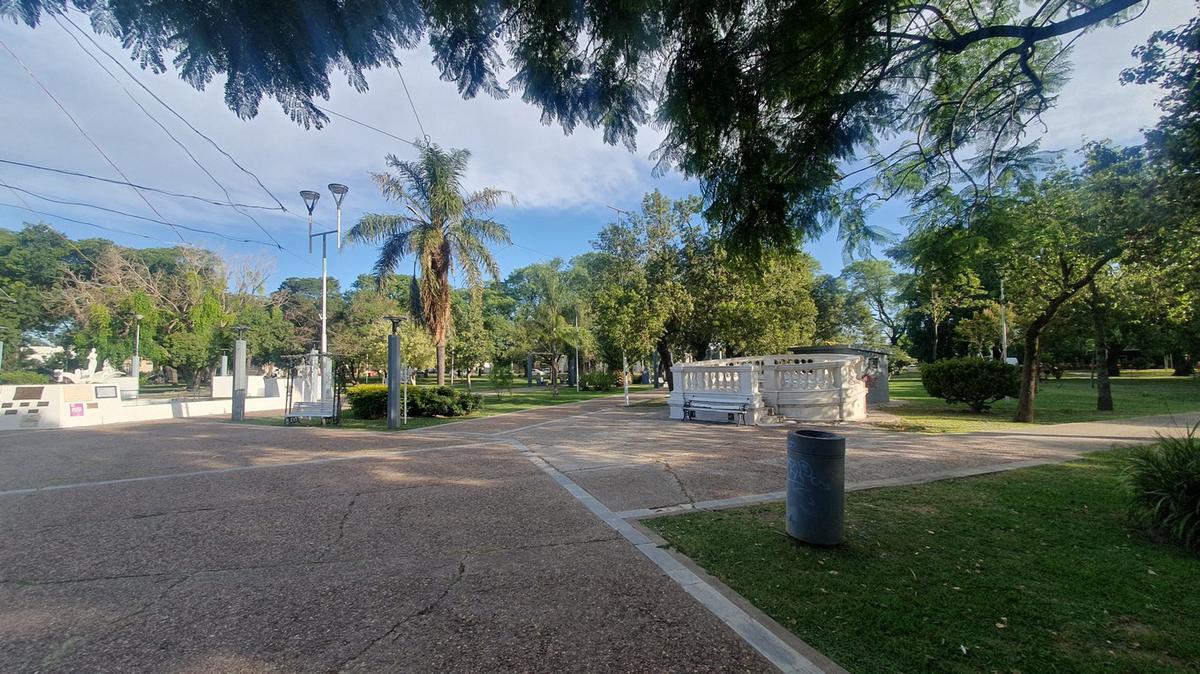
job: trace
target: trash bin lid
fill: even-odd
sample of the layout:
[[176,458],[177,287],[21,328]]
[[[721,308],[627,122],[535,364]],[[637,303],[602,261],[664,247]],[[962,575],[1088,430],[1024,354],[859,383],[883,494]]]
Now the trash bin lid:
[[839,456],[844,455],[845,447],[845,437],[831,432],[812,429],[798,429],[788,433],[788,449],[811,455],[830,456]]

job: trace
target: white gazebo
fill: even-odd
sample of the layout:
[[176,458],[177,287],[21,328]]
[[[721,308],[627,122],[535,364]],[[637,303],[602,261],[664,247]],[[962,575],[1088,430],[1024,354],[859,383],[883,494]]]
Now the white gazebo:
[[673,419],[715,421],[755,425],[778,423],[786,420],[831,422],[861,420],[866,418],[867,384],[864,380],[865,362],[862,356],[843,354],[788,354],[701,361],[672,366],[674,389],[669,397],[670,413]]

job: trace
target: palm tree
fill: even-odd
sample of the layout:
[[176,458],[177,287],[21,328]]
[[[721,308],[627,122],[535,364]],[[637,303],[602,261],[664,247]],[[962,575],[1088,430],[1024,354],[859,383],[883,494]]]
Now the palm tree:
[[393,155],[386,156],[386,164],[393,172],[372,174],[386,199],[400,203],[406,212],[401,214],[366,214],[349,230],[347,237],[349,241],[379,244],[380,252],[373,271],[379,282],[395,270],[406,255],[414,255],[420,274],[413,281],[414,299],[419,298],[419,307],[413,314],[425,327],[436,345],[436,358],[439,386],[445,382],[446,336],[451,324],[451,271],[459,271],[473,290],[482,288],[484,272],[497,279],[500,271],[489,249],[489,244],[512,243],[507,228],[487,216],[508,193],[490,187],[465,195],[461,183],[470,155],[469,151],[461,149],[446,150],[426,140],[417,142],[419,155],[416,161],[401,161]]

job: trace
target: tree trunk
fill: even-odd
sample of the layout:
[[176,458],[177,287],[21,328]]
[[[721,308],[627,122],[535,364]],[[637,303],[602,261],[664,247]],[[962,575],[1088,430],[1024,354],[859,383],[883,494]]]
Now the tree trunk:
[[1040,335],[1041,329],[1039,325],[1036,331],[1032,328],[1026,332],[1021,373],[1020,390],[1016,415],[1014,420],[1020,422],[1032,422],[1034,418],[1034,406],[1036,397],[1037,375],[1037,361],[1040,355]]
[[673,376],[672,372],[673,362],[672,356],[668,345],[664,343],[660,343],[657,347],[657,351],[659,356],[660,365],[664,373],[664,377],[666,381],[669,391],[673,391]]
[[938,321],[937,321],[931,317],[932,334],[931,351],[931,355],[930,362],[936,362],[937,358],[939,332],[938,327]]
[[1090,284],[1090,302],[1095,334],[1095,357],[1097,380],[1097,411],[1112,411],[1114,407],[1109,376],[1110,355],[1107,341],[1106,316],[1106,310],[1095,282]]
[[624,388],[624,402],[625,406],[629,406],[630,402],[629,393],[629,372],[628,361],[625,353],[623,352],[622,356],[623,368],[622,376]]
[[446,346],[444,338],[438,342],[436,348],[437,385],[441,386],[445,384],[446,360]]

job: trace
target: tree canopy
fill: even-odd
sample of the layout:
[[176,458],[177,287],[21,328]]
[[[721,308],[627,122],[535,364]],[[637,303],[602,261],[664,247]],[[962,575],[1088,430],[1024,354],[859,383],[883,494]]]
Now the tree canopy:
[[[440,75],[468,99],[482,93],[502,98],[514,91],[541,110],[543,121],[570,131],[580,125],[601,129],[607,142],[633,146],[638,128],[654,121],[666,128],[667,138],[655,153],[661,165],[700,179],[709,217],[736,254],[791,246],[836,224],[851,246],[873,239],[864,214],[873,199],[900,192],[936,192],[956,182],[989,183],[1035,150],[1022,132],[1050,106],[1068,68],[1070,42],[1084,32],[1126,17],[1146,0],[1048,0],[1027,6],[1018,0],[846,0],[834,3],[788,0],[753,3],[658,0],[631,3],[600,0],[560,3],[375,0],[351,3],[301,2],[248,3],[220,0],[200,5],[176,0],[149,3],[124,0],[14,0],[0,4],[0,12],[33,27],[70,6],[88,13],[94,30],[116,36],[142,66],[161,73],[173,66],[188,83],[201,89],[224,73],[226,104],[242,118],[257,115],[263,97],[273,97],[299,124],[320,126],[328,120],[317,101],[326,97],[338,71],[357,90],[366,90],[366,69],[401,66],[397,53],[427,40]],[[848,186],[842,164],[855,158],[866,161],[865,174],[878,179]]]

